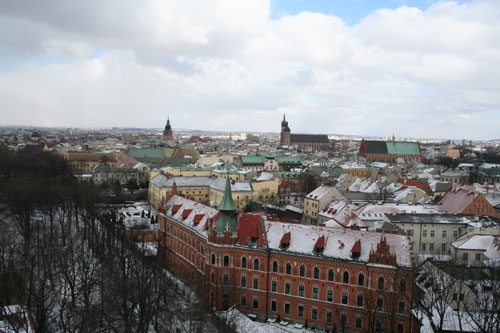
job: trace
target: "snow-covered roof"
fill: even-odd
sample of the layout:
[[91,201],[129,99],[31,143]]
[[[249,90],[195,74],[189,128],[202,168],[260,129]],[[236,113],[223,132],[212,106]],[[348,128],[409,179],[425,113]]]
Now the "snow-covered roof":
[[290,232],[290,244],[286,251],[287,252],[309,255],[314,255],[314,248],[316,243],[320,237],[324,237],[324,248],[321,256],[347,260],[353,260],[351,250],[357,241],[361,239],[361,250],[360,255],[357,261],[364,262],[368,262],[370,250],[375,249],[384,235],[391,252],[396,254],[397,264],[401,266],[410,267],[412,263],[409,239],[404,235],[376,233],[359,230],[332,228],[309,225],[283,223],[265,221],[265,225],[269,247],[274,250],[280,250],[280,241],[285,233]]
[[159,174],[151,180],[154,185],[160,187],[172,187],[174,182],[175,182],[178,187],[208,187],[215,180],[211,177],[205,176],[189,177],[179,176],[168,178],[166,176]]
[[327,186],[320,186],[311,192],[306,196],[307,198],[319,200],[324,196],[329,193],[332,189],[331,187]]
[[400,214],[404,213],[427,214],[438,214],[437,206],[428,204],[420,205],[400,204],[392,203],[374,204],[370,203],[360,208],[357,212],[359,217],[366,220],[375,219],[379,219],[385,214]]
[[167,216],[173,218],[179,222],[195,230],[199,233],[207,237],[207,224],[208,220],[215,217],[220,212],[215,208],[211,207],[183,197],[178,195],[174,195],[169,199],[165,205],[167,209]]
[[262,172],[259,177],[254,178],[255,181],[268,181],[273,179],[274,175],[271,173],[266,172]]
[[451,245],[457,249],[464,250],[471,250],[484,251],[485,256],[490,259],[496,259],[500,257],[500,237],[495,235],[471,235],[454,242]]
[[[252,188],[250,182],[248,182],[236,181],[235,183],[231,182],[231,191],[234,192],[252,192]],[[210,187],[212,189],[214,189],[223,192],[225,187],[226,179],[224,178],[217,178],[211,182]]]

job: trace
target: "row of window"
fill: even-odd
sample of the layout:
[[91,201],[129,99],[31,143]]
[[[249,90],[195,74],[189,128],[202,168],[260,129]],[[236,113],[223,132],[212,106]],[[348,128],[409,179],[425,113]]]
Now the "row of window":
[[[311,307],[310,319],[315,321],[320,320],[319,315],[319,311],[317,307]],[[340,315],[340,323],[341,327],[347,327],[348,319],[348,314],[343,311]],[[303,304],[298,304],[296,310],[297,317],[304,318],[305,314],[305,308]],[[333,323],[333,314],[332,310],[325,310],[325,323]],[[355,315],[355,328],[363,328],[363,317],[359,315]],[[271,312],[279,312],[279,303],[275,300],[271,300],[270,309]],[[283,305],[283,313],[287,315],[291,315],[291,304],[286,301]],[[259,308],[259,299],[256,297],[252,297],[252,308],[256,310]],[[378,319],[375,324],[375,332],[382,332],[382,322]],[[242,307],[246,307],[247,305],[246,295],[241,295],[240,304]],[[404,326],[401,322],[397,326],[397,332],[404,332]],[[400,300],[400,307],[402,305],[404,309],[404,302]],[[404,310],[401,312],[399,313],[404,313]]]
[[[424,229],[423,231],[422,229],[422,237],[428,237],[428,230]],[[411,237],[414,237],[414,232],[413,228],[408,230],[410,238]],[[442,230],[442,238],[446,238],[447,236],[447,230]],[[453,230],[453,237],[456,238],[458,237],[458,230]],[[430,237],[435,237],[435,230],[430,230]]]

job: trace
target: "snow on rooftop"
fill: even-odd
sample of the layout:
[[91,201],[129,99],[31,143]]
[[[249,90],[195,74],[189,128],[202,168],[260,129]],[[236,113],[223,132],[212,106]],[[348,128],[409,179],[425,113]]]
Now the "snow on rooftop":
[[367,219],[374,218],[376,219],[382,216],[381,214],[401,214],[405,213],[424,214],[438,214],[437,206],[428,204],[418,205],[403,204],[391,203],[385,203],[381,205],[377,204],[370,203],[362,207],[357,211],[358,215],[361,219]]
[[[195,230],[206,237],[207,235],[207,224],[208,220],[215,217],[220,212],[214,208],[183,197],[178,195],[173,195],[164,206],[167,207],[167,215],[173,218],[179,222]],[[186,218],[182,216],[185,210],[191,210]],[[171,212],[174,206],[179,209],[175,212]],[[195,217],[199,222],[195,223]],[[204,215],[201,218],[200,215]]]
[[308,198],[320,200],[321,198],[330,192],[332,188],[328,186],[324,186],[324,185],[319,187],[310,193],[306,196]]
[[266,172],[262,172],[259,177],[254,178],[255,181],[268,181],[273,179],[274,175],[271,173]]
[[[234,192],[249,192],[253,191],[250,182],[242,181],[238,181],[234,182],[231,182],[231,191]],[[210,187],[210,188],[223,192],[225,187],[226,182],[226,178],[217,178],[211,182]]]
[[[314,246],[316,242],[321,236],[325,236],[325,245],[322,256],[348,260],[353,260],[350,252],[357,240],[361,240],[361,252],[360,256],[357,260],[363,262],[368,262],[370,249],[375,249],[384,234],[356,230],[332,228],[308,225],[282,223],[278,222],[271,222],[265,221],[268,243],[270,248],[276,250],[280,250],[280,241],[284,233],[291,232],[291,238],[290,245],[286,251],[289,252],[307,255],[314,255]],[[405,235],[390,234],[386,234],[387,243],[390,247],[390,251],[397,254],[397,264],[403,266],[410,267],[412,263],[409,239]]]

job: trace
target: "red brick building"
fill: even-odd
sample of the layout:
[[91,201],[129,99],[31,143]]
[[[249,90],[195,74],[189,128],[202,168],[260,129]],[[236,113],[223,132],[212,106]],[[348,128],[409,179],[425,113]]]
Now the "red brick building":
[[224,199],[218,209],[204,205],[172,193],[163,201],[159,218],[161,243],[160,254],[170,266],[206,296],[206,302],[218,309],[226,309],[235,304],[245,313],[261,320],[278,317],[281,321],[307,323],[308,326],[324,329],[345,328],[351,332],[380,331],[403,332],[418,331],[418,326],[411,314],[413,275],[410,244],[406,236],[397,234],[388,234],[268,221],[264,213],[244,214],[236,216],[230,193],[230,186],[227,182]]
[[318,150],[322,148],[328,148],[332,146],[332,145],[327,135],[319,134],[292,134],[284,115],[283,120],[281,123],[280,141],[280,145],[295,145],[302,149],[307,148]]

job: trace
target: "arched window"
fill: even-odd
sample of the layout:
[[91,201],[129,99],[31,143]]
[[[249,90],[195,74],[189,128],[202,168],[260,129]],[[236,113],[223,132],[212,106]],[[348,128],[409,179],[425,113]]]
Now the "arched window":
[[400,292],[406,292],[406,280],[402,279],[400,282],[399,288]]
[[379,297],[378,299],[377,297],[376,306],[376,310],[379,311],[383,311],[384,307],[384,301],[383,297]]
[[242,268],[246,268],[247,266],[247,261],[246,257],[243,257],[241,260],[241,266]]
[[253,269],[255,270],[259,270],[259,260],[256,258],[254,261],[254,265]]
[[343,274],[343,283],[348,284],[349,282],[349,274],[346,270]]
[[379,290],[383,290],[384,288],[385,283],[385,279],[383,277],[379,277],[378,282],[378,288]]
[[212,260],[212,265],[215,265],[216,259],[214,254],[213,253],[211,258],[212,258],[211,262]]
[[360,286],[364,286],[364,274],[360,273],[358,276],[358,285]]
[[320,269],[317,267],[315,267],[313,273],[313,278],[315,279],[319,279],[320,277]]
[[229,266],[229,258],[228,256],[224,256],[223,263],[225,267]]
[[286,274],[290,275],[291,273],[291,265],[292,264],[288,263],[286,265]]
[[278,272],[278,263],[277,261],[273,261],[272,267],[272,271],[275,273]]
[[303,265],[301,265],[300,268],[300,276],[303,277],[305,276],[306,272],[306,267]]
[[334,270],[332,269],[331,268],[328,272],[328,281],[334,281]]

